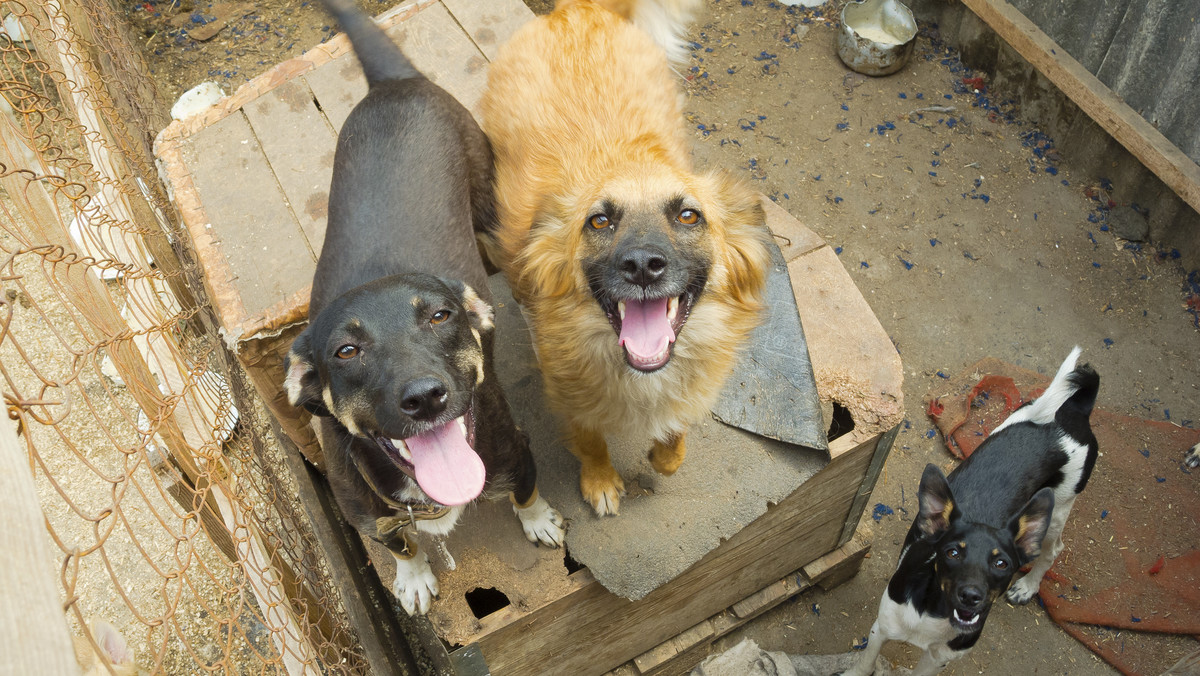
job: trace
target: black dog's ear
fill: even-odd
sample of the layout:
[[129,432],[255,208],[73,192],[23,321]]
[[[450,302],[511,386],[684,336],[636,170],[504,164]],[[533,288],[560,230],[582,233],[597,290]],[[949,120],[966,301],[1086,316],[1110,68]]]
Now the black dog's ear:
[[310,345],[309,332],[305,331],[295,339],[289,352],[285,358],[285,367],[286,375],[284,384],[289,403],[296,407],[302,407],[314,415],[327,417],[331,416],[323,401],[320,380],[313,361]]
[[918,491],[919,511],[916,521],[917,526],[923,535],[932,538],[938,537],[948,529],[953,521],[957,520],[960,514],[947,481],[941,470],[931,463],[927,465],[923,473]]
[[1026,504],[1019,513],[1010,520],[1008,526],[1022,559],[1022,565],[1034,559],[1040,554],[1042,542],[1046,534],[1054,507],[1054,495],[1051,488],[1045,487],[1037,492]]
[[446,285],[459,293],[464,307],[466,310],[472,327],[482,333],[490,333],[494,328],[494,311],[491,305],[482,299],[472,287],[458,280],[443,280]]

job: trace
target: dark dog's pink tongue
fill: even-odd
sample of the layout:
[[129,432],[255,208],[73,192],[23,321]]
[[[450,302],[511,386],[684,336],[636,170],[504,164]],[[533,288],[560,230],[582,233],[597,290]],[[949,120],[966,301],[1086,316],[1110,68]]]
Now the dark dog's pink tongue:
[[415,477],[422,490],[431,498],[441,504],[450,506],[465,504],[476,498],[482,492],[485,478],[485,469],[482,461],[468,443],[464,431],[456,419],[429,432],[404,440],[412,456]]
[[624,301],[625,311],[619,336],[619,344],[625,347],[633,356],[648,359],[661,353],[675,338],[675,333],[667,317],[668,298],[645,301],[629,299]]

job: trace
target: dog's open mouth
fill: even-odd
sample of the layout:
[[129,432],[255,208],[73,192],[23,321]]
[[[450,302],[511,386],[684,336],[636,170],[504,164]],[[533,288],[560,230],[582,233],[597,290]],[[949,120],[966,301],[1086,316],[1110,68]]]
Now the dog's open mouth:
[[465,415],[453,419],[419,434],[402,439],[391,438],[381,435],[376,435],[376,441],[388,456],[400,469],[413,478],[429,497],[440,504],[451,506],[465,504],[475,499],[483,490],[485,478],[485,466],[473,447],[475,437],[473,416],[469,410]]
[[626,361],[632,368],[644,372],[653,372],[665,366],[671,358],[672,346],[689,315],[696,296],[689,290],[678,296],[647,299],[626,298],[611,302],[601,301],[601,305],[618,336],[619,345],[623,348]]
[[981,617],[980,613],[965,610],[953,609],[951,616],[951,622],[958,630],[970,630],[978,627]]

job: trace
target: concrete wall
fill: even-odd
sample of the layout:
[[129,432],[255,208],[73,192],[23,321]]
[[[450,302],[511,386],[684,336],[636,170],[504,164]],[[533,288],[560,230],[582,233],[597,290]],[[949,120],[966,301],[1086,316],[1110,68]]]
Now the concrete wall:
[[[1190,157],[1200,162],[1200,100],[1196,90],[1200,83],[1200,3],[1195,0],[1010,0],[1013,4]],[[910,5],[920,21],[935,23],[943,40],[960,50],[964,64],[989,74],[993,100],[1013,98],[1021,105],[1021,117],[1038,124],[1076,171],[1081,170],[1095,180],[1108,179],[1113,183],[1112,199],[1119,204],[1134,204],[1149,212],[1150,239],[1167,250],[1178,250],[1186,270],[1200,268],[1200,216],[1144,167],[961,3],[951,0],[912,0]]]

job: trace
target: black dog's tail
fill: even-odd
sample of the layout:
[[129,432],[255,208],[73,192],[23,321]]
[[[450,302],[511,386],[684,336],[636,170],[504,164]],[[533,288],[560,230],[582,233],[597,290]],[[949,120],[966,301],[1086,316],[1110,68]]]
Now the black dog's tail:
[[372,86],[383,81],[400,80],[422,76],[394,42],[372,18],[358,9],[353,0],[323,0],[324,6],[336,19],[349,38],[363,69],[368,85]]

